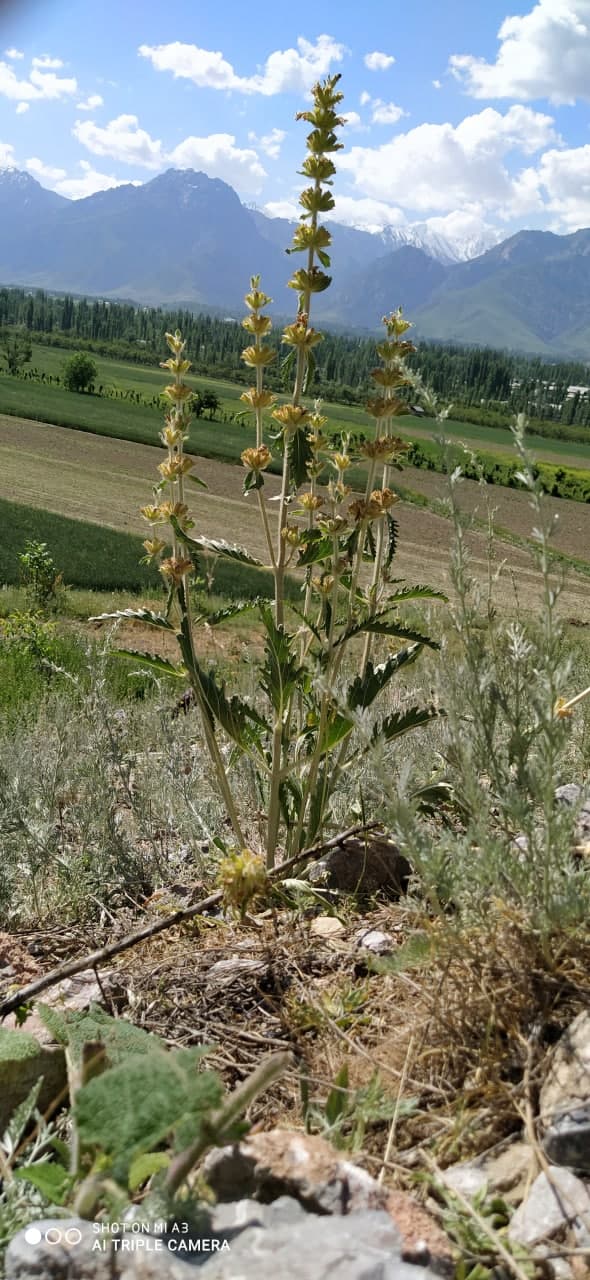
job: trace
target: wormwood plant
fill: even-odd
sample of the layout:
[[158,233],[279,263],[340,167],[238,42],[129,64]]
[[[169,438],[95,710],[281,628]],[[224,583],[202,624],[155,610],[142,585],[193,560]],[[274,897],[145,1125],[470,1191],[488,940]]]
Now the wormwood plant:
[[[172,355],[163,365],[174,377],[165,392],[171,404],[161,438],[167,450],[152,504],[142,510],[153,531],[144,544],[148,559],[157,561],[169,592],[164,614],[128,610],[121,614],[178,636],[183,666],[148,658],[159,671],[190,681],[201,716],[205,741],[239,850],[248,845],[246,816],[237,807],[232,780],[234,768],[245,755],[254,765],[261,807],[268,815],[262,838],[268,868],[272,868],[280,844],[289,855],[314,842],[329,821],[331,800],[347,769],[377,741],[392,742],[435,716],[434,707],[413,707],[375,719],[371,708],[393,678],[418,657],[423,645],[437,646],[428,636],[403,625],[399,609],[410,599],[444,597],[425,586],[409,587],[391,576],[398,529],[391,513],[397,498],[389,483],[409,446],[391,432],[393,420],[408,408],[395,392],[413,382],[406,360],[415,348],[405,336],[410,326],[399,310],[384,319],[385,336],[376,348],[382,363],[371,374],[377,389],[366,404],[375,429],[356,451],[349,435],[335,441],[324,431],[327,421],[317,401],[312,410],[302,402],[321,334],[310,325],[312,297],[328,288],[331,234],[319,218],[335,207],[331,189],[340,125],[338,75],[314,87],[312,108],[298,115],[311,126],[301,172],[309,182],[298,199],[303,211],[289,253],[303,253],[305,264],[294,271],[288,283],[297,295],[296,319],[283,330],[282,343],[289,351],[284,365],[293,377],[292,397],[283,404],[264,386],[264,370],[277,358],[265,340],[272,326],[265,309],[271,301],[255,275],[245,299],[248,313],[242,324],[251,340],[241,355],[256,383],[240,397],[255,420],[256,445],[243,451],[244,493],[253,495],[258,505],[274,588],[274,605],[257,603],[266,643],[258,675],[261,700],[255,705],[236,695],[228,696],[215,671],[206,671],[199,657],[198,628],[205,622],[210,626],[252,605],[238,604],[215,615],[192,617],[190,582],[207,552],[255,567],[262,563],[239,547],[195,533],[186,501],[185,481],[193,475],[194,460],[183,452],[188,433],[190,388],[182,379],[191,367],[180,332],[165,335]],[[281,457],[282,477],[277,513],[264,498],[264,475],[273,457]],[[303,601],[287,616],[285,590],[287,573],[299,574]],[[352,495],[346,475],[353,462],[361,460],[367,472],[364,492]],[[376,636],[404,642],[376,666],[373,653]],[[225,737],[234,745],[230,757],[221,746]]]

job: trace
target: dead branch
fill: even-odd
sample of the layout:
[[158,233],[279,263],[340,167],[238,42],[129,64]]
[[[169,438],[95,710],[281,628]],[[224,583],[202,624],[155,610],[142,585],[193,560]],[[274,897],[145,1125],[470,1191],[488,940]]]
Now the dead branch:
[[[94,969],[106,961],[175,926],[186,922],[202,914],[222,901],[224,892],[217,891],[195,904],[180,910],[137,931],[80,958],[65,962],[17,991],[0,1003],[0,1020],[41,993],[65,979],[87,969]],[[355,826],[294,856],[274,869],[268,876],[273,881],[280,881],[286,872],[298,863],[303,862],[343,843],[350,837],[365,834],[380,827],[378,822]]]

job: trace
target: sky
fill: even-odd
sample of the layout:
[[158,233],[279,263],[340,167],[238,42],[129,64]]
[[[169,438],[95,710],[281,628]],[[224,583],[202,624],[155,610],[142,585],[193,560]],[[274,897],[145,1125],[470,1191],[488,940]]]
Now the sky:
[[345,124],[335,186],[336,220],[370,230],[426,223],[430,230],[459,239],[485,234],[503,238],[522,226],[567,233],[590,223],[590,0],[401,0],[315,0],[314,4],[293,0],[222,0],[0,0],[0,165],[26,169],[44,185],[74,200],[125,182],[144,183],[168,168],[193,168],[230,183],[244,201],[275,215],[297,216],[298,168],[304,153],[305,126],[295,121],[295,112],[306,107],[312,84],[327,74],[341,72]]

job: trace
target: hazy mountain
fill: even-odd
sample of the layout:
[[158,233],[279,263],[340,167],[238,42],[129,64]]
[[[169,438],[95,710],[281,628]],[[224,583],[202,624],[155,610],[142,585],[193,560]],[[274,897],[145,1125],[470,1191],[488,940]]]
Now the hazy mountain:
[[[73,202],[45,189],[28,174],[12,169],[0,171],[0,282],[144,302],[221,309],[239,316],[251,274],[259,273],[279,315],[291,315],[294,298],[286,286],[291,264],[285,254],[294,224],[245,207],[229,184],[190,170],[171,170],[142,185],[125,185]],[[315,300],[314,314],[325,322],[348,330],[376,330],[383,314],[401,303],[414,320],[418,336],[585,358],[590,354],[590,229],[563,236],[541,231],[523,231],[470,257],[482,245],[438,236],[426,225],[374,234],[332,223],[334,286]]]

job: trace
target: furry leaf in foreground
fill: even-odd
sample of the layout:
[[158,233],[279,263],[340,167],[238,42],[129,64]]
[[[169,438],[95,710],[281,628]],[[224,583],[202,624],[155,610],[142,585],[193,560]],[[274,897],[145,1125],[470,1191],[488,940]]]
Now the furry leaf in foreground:
[[104,1045],[108,1062],[114,1066],[122,1062],[130,1055],[145,1052],[159,1043],[156,1037],[123,1018],[115,1019],[108,1014],[99,1005],[91,1005],[88,1011],[82,1012],[62,1010],[40,1003],[37,1008],[40,1018],[57,1042],[67,1047],[73,1061],[77,1063],[81,1061],[85,1045],[99,1043]]
[[200,1049],[181,1050],[172,1054],[157,1047],[128,1058],[125,1062],[90,1081],[78,1091],[73,1109],[82,1145],[97,1146],[112,1160],[112,1176],[123,1185],[127,1184],[130,1168],[140,1155],[150,1152],[173,1133],[177,1150],[196,1139],[207,1113],[219,1106],[223,1092],[220,1080],[213,1072],[199,1070],[202,1053]]

